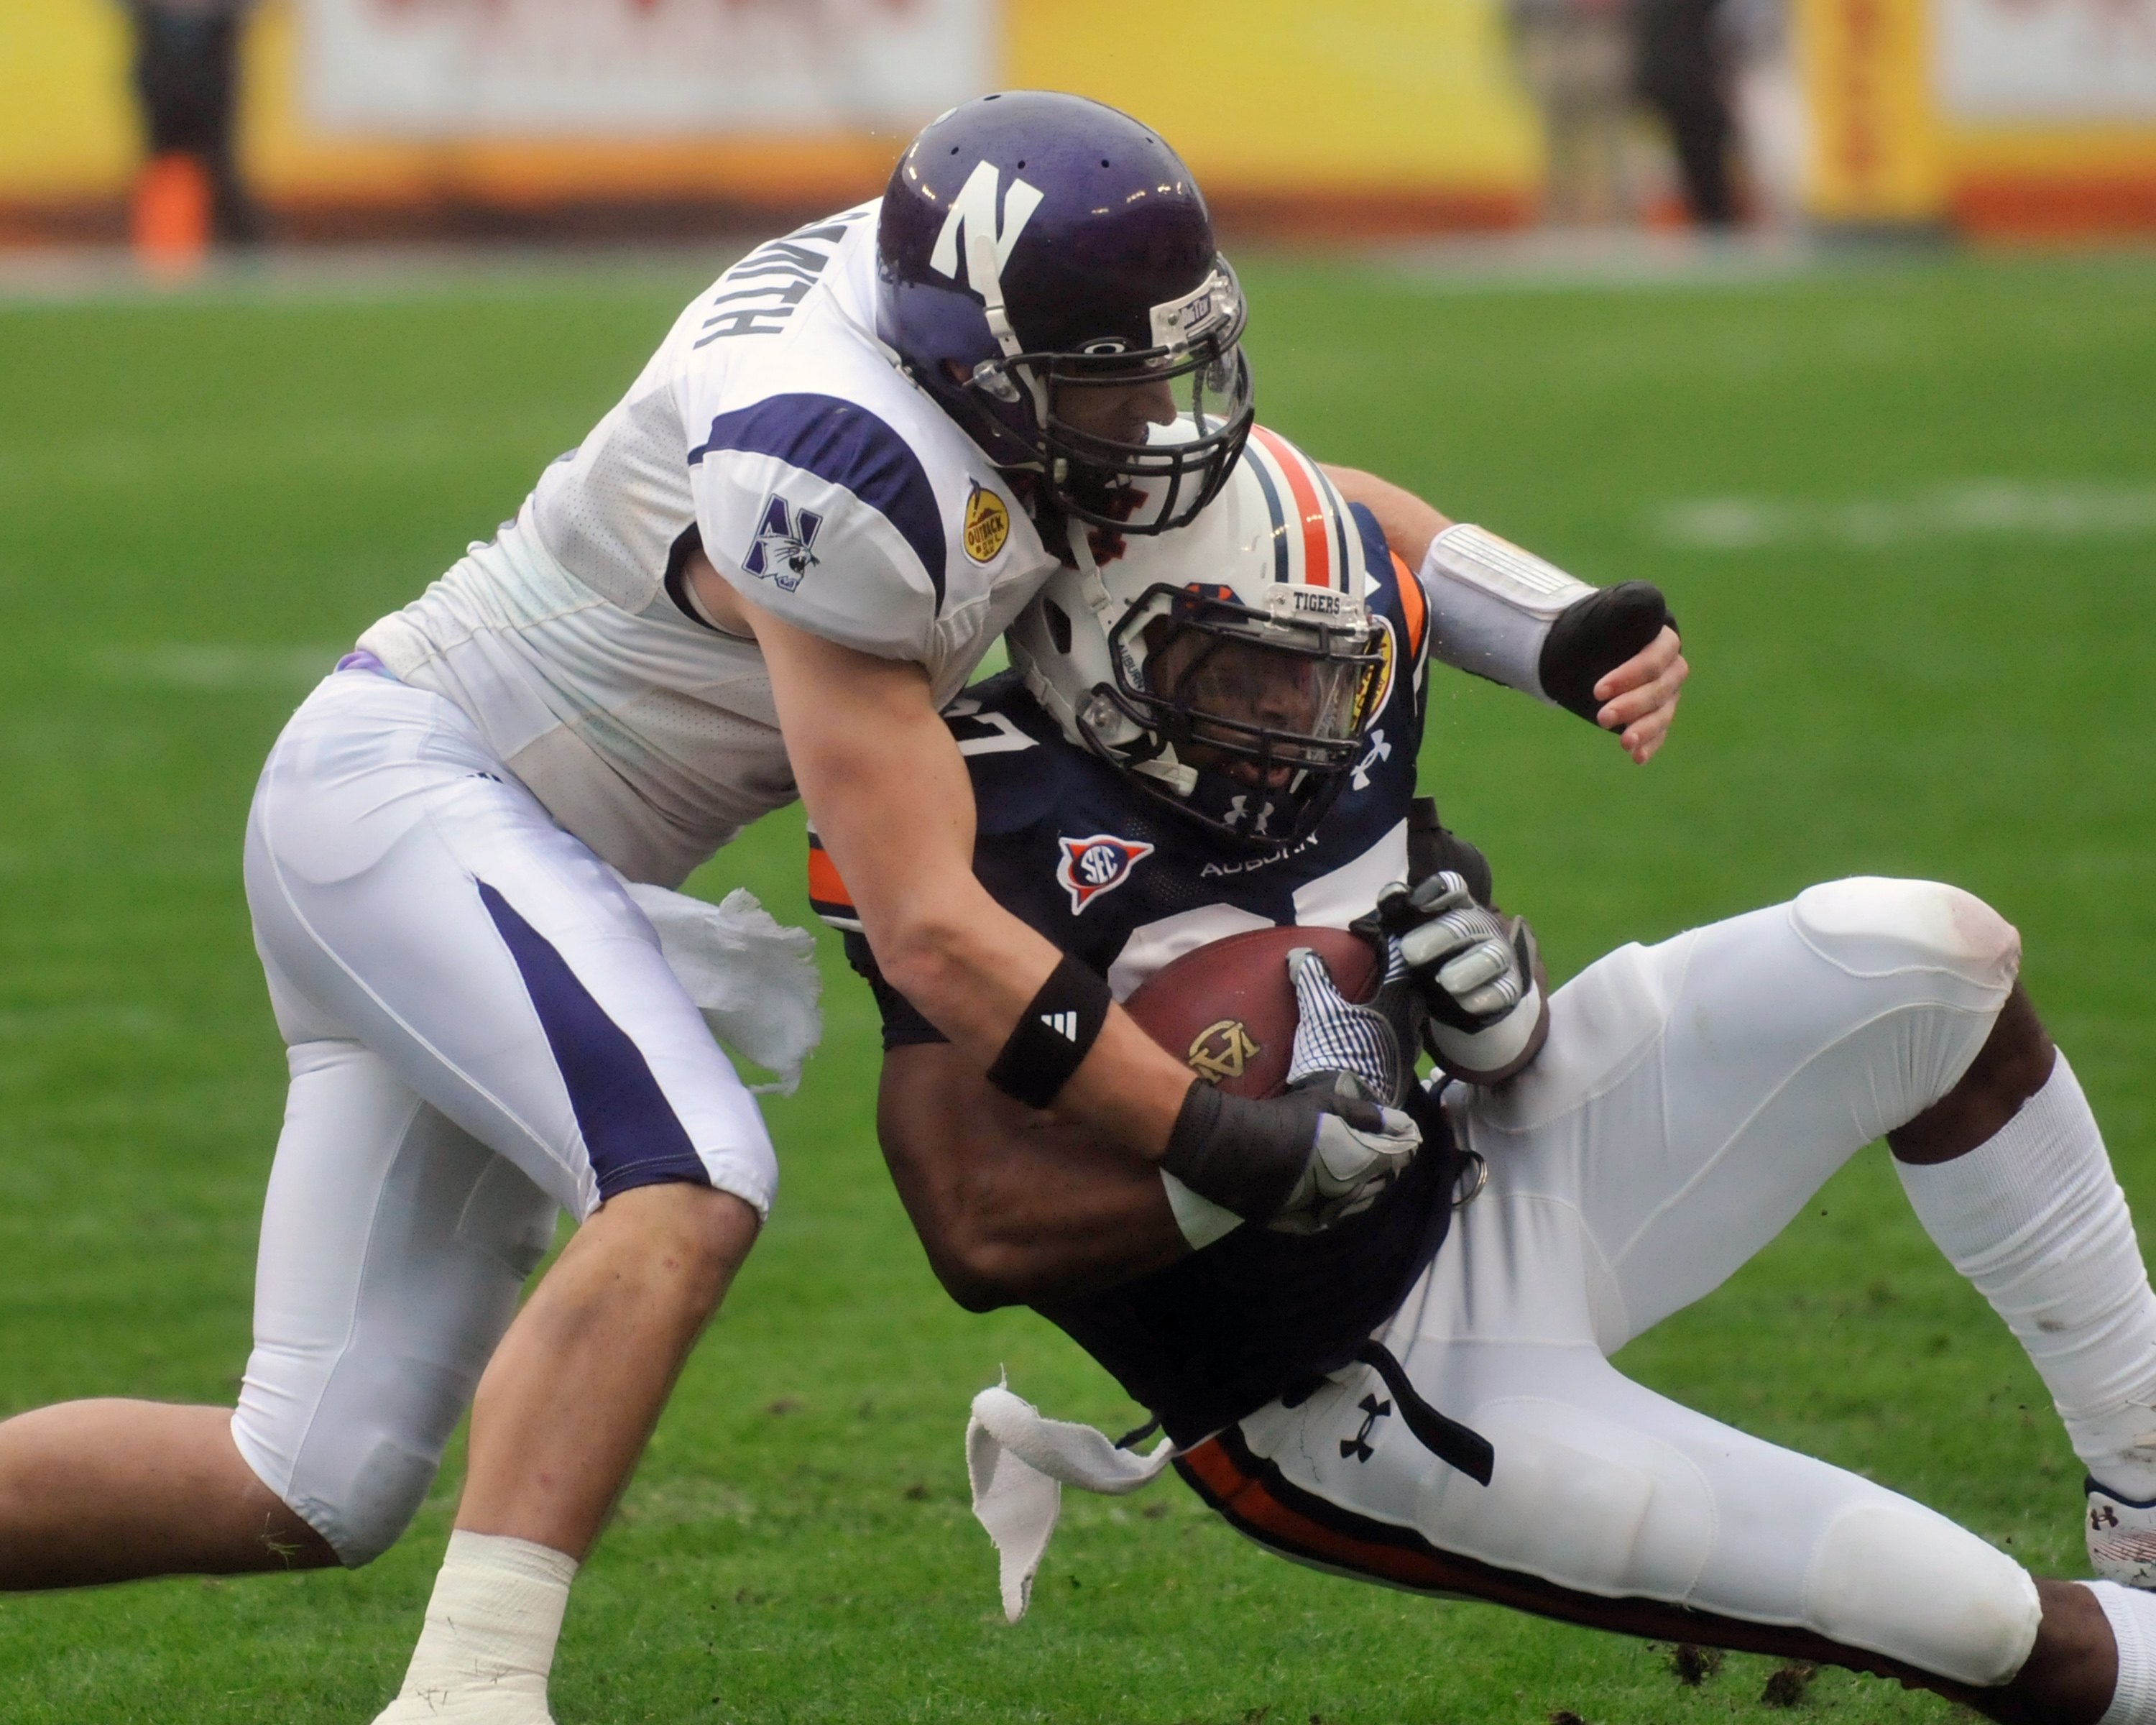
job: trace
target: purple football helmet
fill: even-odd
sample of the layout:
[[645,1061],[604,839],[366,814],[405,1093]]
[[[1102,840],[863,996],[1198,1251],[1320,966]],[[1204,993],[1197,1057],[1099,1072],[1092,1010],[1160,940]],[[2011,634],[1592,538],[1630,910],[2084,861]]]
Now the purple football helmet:
[[1157,533],[1189,521],[1229,478],[1254,418],[1249,372],[1239,343],[1246,316],[1236,278],[1217,251],[1209,213],[1188,169],[1158,136],[1131,117],[1097,102],[1059,92],[1014,91],[986,96],[949,110],[918,135],[895,168],[882,203],[879,229],[878,332],[916,380],[1001,467],[1033,470],[1046,501],[1068,516],[1128,533]]

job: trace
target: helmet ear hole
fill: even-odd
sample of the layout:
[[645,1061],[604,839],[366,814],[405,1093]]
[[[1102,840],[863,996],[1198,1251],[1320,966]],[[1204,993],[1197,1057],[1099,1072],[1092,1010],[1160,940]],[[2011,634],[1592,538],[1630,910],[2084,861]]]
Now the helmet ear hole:
[[1073,640],[1072,624],[1069,614],[1052,600],[1043,599],[1043,614],[1055,651],[1060,655],[1069,655]]

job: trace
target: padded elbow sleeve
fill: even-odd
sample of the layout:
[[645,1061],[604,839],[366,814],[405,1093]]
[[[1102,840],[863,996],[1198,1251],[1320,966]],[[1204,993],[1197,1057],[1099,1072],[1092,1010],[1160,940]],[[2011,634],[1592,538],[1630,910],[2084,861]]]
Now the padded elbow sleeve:
[[1659,589],[1641,581],[1599,589],[1479,526],[1462,523],[1449,527],[1432,542],[1419,574],[1432,614],[1433,652],[1446,664],[1546,700],[1593,721],[1599,708],[1591,691],[1601,677],[1647,645],[1671,619]]

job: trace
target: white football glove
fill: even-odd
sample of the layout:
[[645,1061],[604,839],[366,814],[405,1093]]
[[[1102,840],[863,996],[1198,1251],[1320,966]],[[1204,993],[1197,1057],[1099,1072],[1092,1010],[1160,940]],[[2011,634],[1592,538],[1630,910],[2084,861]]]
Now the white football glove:
[[1491,1086],[1510,1077],[1534,1058],[1548,1033],[1548,1007],[1536,978],[1536,951],[1532,931],[1523,918],[1506,917],[1475,901],[1460,875],[1447,870],[1431,875],[1411,888],[1394,882],[1378,898],[1378,916],[1430,1014],[1424,1034],[1432,1055],[1447,1073],[1465,1081]]
[[1321,1074],[1346,1073],[1360,1081],[1363,1094],[1386,1103],[1399,1096],[1403,1060],[1399,1034],[1380,1005],[1351,1003],[1339,991],[1324,961],[1309,947],[1296,947],[1287,953],[1286,963],[1297,1004],[1298,1016],[1286,1082],[1293,1089]]
[[1312,1097],[1325,1111],[1317,1113],[1312,1147],[1299,1179],[1265,1225],[1276,1232],[1314,1234],[1367,1209],[1404,1173],[1420,1148],[1420,1133],[1407,1114],[1377,1105],[1351,1072],[1333,1071],[1314,1074],[1289,1096]]

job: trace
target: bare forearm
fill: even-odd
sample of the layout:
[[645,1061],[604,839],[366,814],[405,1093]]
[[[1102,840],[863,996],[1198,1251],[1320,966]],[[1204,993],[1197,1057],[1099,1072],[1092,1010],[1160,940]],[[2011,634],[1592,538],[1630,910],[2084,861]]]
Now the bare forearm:
[[1404,488],[1360,470],[1324,465],[1322,469],[1348,501],[1363,505],[1375,516],[1389,548],[1412,568],[1419,566],[1432,540],[1453,522],[1426,501]]
[[[972,873],[975,810],[964,762],[932,701],[925,674],[916,665],[871,660],[751,614],[773,672],[774,696],[801,790],[826,850],[843,876],[884,977],[983,1072],[991,1066],[1061,956],[1050,942],[996,903]],[[1089,1053],[1056,1096],[1059,1109],[1148,1158],[1163,1154],[1192,1076],[1114,1009]]]
[[879,1111],[879,1136],[896,1186],[947,1290],[971,1309],[1064,1296],[1130,1279],[1162,1267],[1188,1250],[1173,1219],[1158,1170],[1152,1164],[1068,1120],[1032,1113],[992,1091],[950,1047],[933,1045],[894,1050],[886,1060]]

